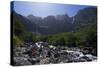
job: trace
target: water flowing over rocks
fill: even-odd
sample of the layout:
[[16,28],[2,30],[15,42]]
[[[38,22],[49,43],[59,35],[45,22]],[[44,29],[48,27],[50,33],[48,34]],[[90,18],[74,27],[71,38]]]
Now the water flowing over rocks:
[[14,50],[14,56],[13,61],[14,59],[14,63],[16,66],[23,65],[32,65],[33,63],[33,65],[37,64],[35,65],[39,64],[37,65],[42,64],[50,64],[61,63],[65,63],[80,62],[95,61],[97,60],[97,57],[92,55],[91,53],[90,55],[88,50],[85,50],[77,48],[71,48],[60,46],[56,46],[50,45],[49,46],[47,42],[38,42],[34,43],[32,42],[28,42],[30,43],[25,43],[24,46],[19,47],[15,47]]

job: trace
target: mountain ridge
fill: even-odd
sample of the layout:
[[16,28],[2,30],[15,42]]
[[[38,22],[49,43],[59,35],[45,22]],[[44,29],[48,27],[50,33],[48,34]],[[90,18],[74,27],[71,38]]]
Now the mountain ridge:
[[[39,17],[32,15],[28,15],[30,16],[25,17],[19,14],[15,13],[17,14],[16,17],[18,15],[22,21],[23,20],[24,20],[23,23],[24,24],[26,24],[23,26],[27,27],[28,31],[35,32],[36,32],[42,35],[54,34],[64,32],[68,32],[75,31],[82,26],[85,26],[97,23],[97,8],[91,7],[86,8],[82,9],[79,11],[78,12],[75,16],[71,17],[70,17],[66,14],[62,15],[58,15],[54,16],[51,15],[44,18]],[[26,21],[31,21],[29,23]],[[24,17],[24,19],[22,18]]]

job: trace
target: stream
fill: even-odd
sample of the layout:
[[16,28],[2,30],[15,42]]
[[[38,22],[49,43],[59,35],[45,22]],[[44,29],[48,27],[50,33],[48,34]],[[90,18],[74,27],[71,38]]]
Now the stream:
[[35,65],[46,64],[50,64],[65,63],[69,63],[80,62],[84,62],[97,61],[97,57],[91,54],[92,53],[87,53],[89,52],[88,50],[84,50],[77,48],[70,48],[63,46],[58,46],[48,45],[48,43],[44,42],[38,42],[34,43],[30,42],[31,43],[25,43],[25,45],[21,47],[17,47],[13,48],[14,50],[14,58],[13,56],[14,64],[15,66],[30,65]]

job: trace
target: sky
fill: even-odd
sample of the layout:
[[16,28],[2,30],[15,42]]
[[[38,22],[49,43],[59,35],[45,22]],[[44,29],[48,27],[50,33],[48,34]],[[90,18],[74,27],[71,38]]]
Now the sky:
[[13,9],[18,13],[24,16],[27,16],[31,14],[35,16],[41,17],[45,17],[51,15],[60,15],[67,14],[71,17],[77,14],[78,11],[87,7],[88,7],[90,6],[82,5],[76,5],[64,4],[60,4],[48,3],[44,3],[40,2],[42,3],[38,2],[39,3],[35,2],[31,2],[19,1],[14,1]]

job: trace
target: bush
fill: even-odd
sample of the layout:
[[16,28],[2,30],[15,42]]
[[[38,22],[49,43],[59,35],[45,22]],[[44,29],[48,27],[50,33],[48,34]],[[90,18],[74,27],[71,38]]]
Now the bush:
[[21,41],[23,40],[21,40],[16,36],[14,34],[13,39],[13,45],[16,46],[21,46],[23,42]]

